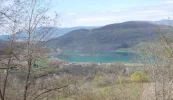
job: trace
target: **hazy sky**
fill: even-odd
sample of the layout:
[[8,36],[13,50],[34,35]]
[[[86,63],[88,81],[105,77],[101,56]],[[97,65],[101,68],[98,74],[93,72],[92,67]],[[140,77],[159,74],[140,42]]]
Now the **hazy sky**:
[[54,6],[53,10],[57,11],[60,15],[59,24],[60,22],[61,27],[65,27],[82,26],[100,26],[113,23],[117,23],[126,21],[137,20],[149,20],[153,21],[158,20],[171,18],[173,14],[173,0],[58,0],[54,0]]

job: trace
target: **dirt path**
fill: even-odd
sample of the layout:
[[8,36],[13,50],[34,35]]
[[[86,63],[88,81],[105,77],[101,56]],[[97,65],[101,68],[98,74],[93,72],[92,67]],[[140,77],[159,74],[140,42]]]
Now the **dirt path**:
[[154,90],[154,83],[145,83],[143,86],[143,92],[142,92],[140,100],[154,100],[154,93],[155,95]]

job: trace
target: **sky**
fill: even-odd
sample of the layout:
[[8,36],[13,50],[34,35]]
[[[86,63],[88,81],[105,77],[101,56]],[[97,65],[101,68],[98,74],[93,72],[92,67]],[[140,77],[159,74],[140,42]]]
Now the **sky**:
[[53,0],[53,11],[55,11],[59,13],[59,19],[60,27],[66,27],[85,26],[103,26],[108,24],[125,22],[126,21],[154,21],[171,18],[173,17],[173,0]]

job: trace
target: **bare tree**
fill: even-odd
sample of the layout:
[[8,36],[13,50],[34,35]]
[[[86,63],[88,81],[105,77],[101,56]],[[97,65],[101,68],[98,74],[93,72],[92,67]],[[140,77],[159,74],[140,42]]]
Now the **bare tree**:
[[[0,91],[0,97],[2,100],[6,100],[7,89],[9,84],[8,81],[9,83],[9,78],[11,69],[15,69],[13,68],[17,67],[17,64],[13,63],[14,59],[18,59],[18,51],[16,51],[18,47],[18,45],[15,45],[16,38],[15,37],[15,33],[18,31],[16,27],[17,27],[17,23],[18,22],[14,21],[16,17],[16,14],[12,15],[14,16],[12,17],[9,15],[8,14],[10,11],[11,9],[9,8],[13,6],[10,4],[8,4],[8,8],[6,3],[10,2],[10,0],[8,1],[9,0],[5,1],[7,0],[1,0],[0,10],[1,22],[1,31],[3,30],[5,32],[9,32],[13,34],[13,35],[9,37],[8,43],[5,44],[8,46],[3,47],[5,48],[1,47],[5,50],[1,53],[0,59],[1,63],[0,69],[3,69],[4,72],[2,73],[0,73],[0,84],[1,82]],[[9,23],[10,22],[12,23]]]
[[[57,17],[58,17],[56,13],[54,14],[50,11],[51,7],[51,0],[11,0],[9,5],[7,3],[8,7],[10,5],[10,7],[6,10],[2,10],[3,12],[0,11],[0,16],[2,20],[3,24],[3,29],[7,32],[12,34],[9,38],[8,46],[5,52],[2,53],[1,58],[2,58],[1,63],[1,69],[4,69],[3,70],[0,74],[1,85],[0,88],[0,98],[3,100],[9,100],[10,98],[11,97],[7,97],[11,94],[10,92],[14,91],[14,95],[17,91],[16,99],[19,100],[39,100],[40,98],[44,98],[45,94],[64,88],[62,87],[66,87],[70,84],[68,82],[60,86],[52,83],[49,87],[49,84],[51,83],[44,82],[48,80],[45,78],[39,77],[43,81],[38,81],[38,79],[34,77],[33,78],[33,74],[41,70],[38,68],[33,68],[33,64],[35,63],[36,59],[45,56],[49,55],[48,54],[47,50],[43,47],[39,46],[42,44],[40,42],[45,40],[54,32],[52,27],[56,26],[57,22]],[[12,73],[16,72],[12,69],[16,68],[20,74],[21,73],[24,77],[23,82],[19,83],[19,87],[15,90],[12,88],[12,84],[10,78],[11,77],[16,78],[16,76]],[[23,35],[24,33],[24,37],[21,39],[21,35]],[[19,42],[20,38],[23,42]],[[20,98],[17,97],[18,94]]]
[[[170,37],[172,37],[172,35],[162,30],[158,30],[159,36],[155,41],[146,43],[146,44],[138,48],[138,51],[141,56],[142,59],[141,60],[145,63],[147,63],[148,73],[150,76],[151,81],[150,88],[153,88],[154,94],[153,96],[155,100],[172,100],[172,95],[171,95],[173,91],[172,87],[173,85],[173,72],[172,74],[173,68],[173,47],[171,40],[172,41]],[[171,28],[170,30],[172,30]]]

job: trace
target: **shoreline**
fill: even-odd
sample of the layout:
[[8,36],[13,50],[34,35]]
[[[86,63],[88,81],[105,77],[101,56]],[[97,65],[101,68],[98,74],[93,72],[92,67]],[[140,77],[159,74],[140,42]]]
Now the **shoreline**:
[[89,65],[93,64],[98,65],[106,65],[117,64],[121,64],[127,66],[143,66],[145,65],[141,63],[131,62],[109,62],[105,63],[104,61],[104,63],[98,62],[69,62],[67,61],[54,58],[50,58],[50,60],[54,60],[58,62],[62,62],[62,65]]

